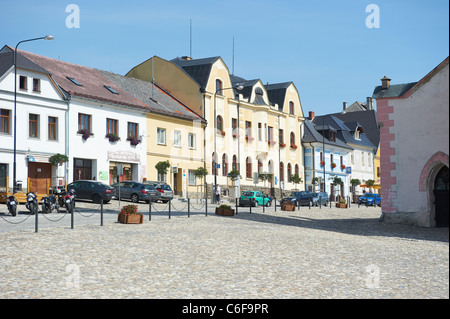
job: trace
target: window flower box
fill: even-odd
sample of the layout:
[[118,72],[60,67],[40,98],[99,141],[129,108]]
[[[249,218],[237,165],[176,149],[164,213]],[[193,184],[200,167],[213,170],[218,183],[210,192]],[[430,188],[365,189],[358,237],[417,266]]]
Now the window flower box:
[[336,166],[336,164],[335,163],[331,163],[331,168],[335,168]]
[[279,146],[282,148],[286,147],[286,144],[284,143],[279,143]]
[[290,148],[295,150],[299,147],[297,145],[293,144],[292,145],[291,143]]
[[322,160],[321,162],[320,160],[320,166],[324,166],[325,164],[326,163]]
[[118,142],[116,141],[120,140],[120,136],[119,138],[116,134],[112,133],[109,133],[104,136],[109,139],[110,142]]
[[272,146],[276,144],[277,142],[273,140],[269,140],[268,143],[268,144]]
[[343,170],[347,167],[343,164],[340,165],[342,166],[340,166],[342,170]]
[[246,138],[244,138],[248,141],[252,141],[255,139],[251,136],[246,136]]
[[127,140],[128,141],[131,143],[129,144],[135,146],[138,145],[141,141],[133,137],[128,137]]
[[84,129],[82,129],[77,131],[77,134],[82,134],[82,138],[83,140],[87,140],[87,139],[94,134],[89,131],[90,130]]
[[233,138],[238,138],[239,136],[239,134],[237,133],[233,133]]
[[221,131],[218,133],[222,136],[225,136],[226,135],[225,131]]

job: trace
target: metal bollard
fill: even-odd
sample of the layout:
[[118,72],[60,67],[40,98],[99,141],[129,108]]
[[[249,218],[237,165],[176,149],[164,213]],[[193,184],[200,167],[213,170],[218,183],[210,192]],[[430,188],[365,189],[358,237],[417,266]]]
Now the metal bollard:
[[188,198],[188,219],[190,216],[190,198]]
[[169,200],[168,204],[169,202],[169,213],[168,216],[170,220],[171,218],[171,200]]
[[250,200],[250,215],[252,212],[252,204]]
[[152,203],[150,199],[149,202],[149,221],[151,221],[151,215],[152,211],[151,213],[151,207]]
[[102,198],[100,202],[101,209],[100,220],[101,218],[100,222],[100,226],[103,226],[103,200]]
[[276,199],[274,196],[274,203],[275,213],[276,211]]
[[207,217],[207,198],[205,198],[205,217]]
[[236,198],[235,201],[235,206],[236,216],[238,213],[238,198]]
[[71,216],[71,229],[74,229],[74,213],[75,199],[72,203]]
[[35,232],[37,233],[38,231],[38,208],[35,214]]
[[265,213],[265,205],[264,201],[265,197],[263,197],[263,206],[262,204],[263,208],[263,213]]

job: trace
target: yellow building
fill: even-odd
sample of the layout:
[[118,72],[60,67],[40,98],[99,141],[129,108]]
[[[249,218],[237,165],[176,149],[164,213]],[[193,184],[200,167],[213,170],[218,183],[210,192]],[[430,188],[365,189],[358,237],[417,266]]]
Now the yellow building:
[[[176,195],[193,198],[201,193],[199,186],[201,181],[195,179],[194,172],[198,167],[205,167],[203,141],[206,122],[202,117],[159,86],[150,82],[102,71],[102,74],[140,101],[146,105],[146,128],[143,133],[147,138],[147,156],[146,175],[148,181],[164,181],[171,185]],[[155,166],[158,162],[168,161],[170,165],[166,174],[159,174]]]
[[[158,57],[153,57],[132,69],[127,76],[149,81],[153,81],[192,110],[201,114],[208,123],[204,133],[204,157],[209,174],[206,179],[210,192],[215,182],[221,186],[224,195],[233,195],[235,185],[227,175],[231,170],[239,170],[241,177],[238,183],[241,190],[259,188],[263,188],[278,196],[281,190],[304,189],[304,181],[296,185],[291,181],[290,176],[297,174],[304,180],[304,169],[300,127],[304,120],[302,108],[298,91],[292,82],[264,85],[260,79],[248,80],[230,75],[228,67],[220,57],[214,57],[202,59],[192,59],[188,57],[178,58],[168,61]],[[264,173],[272,174],[271,181],[258,180],[257,175]]]

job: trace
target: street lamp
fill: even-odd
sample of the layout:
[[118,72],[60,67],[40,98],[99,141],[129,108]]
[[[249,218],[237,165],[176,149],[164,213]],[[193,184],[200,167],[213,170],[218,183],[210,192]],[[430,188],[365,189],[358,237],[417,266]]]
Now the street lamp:
[[25,40],[21,41],[15,46],[14,55],[14,77],[15,75],[14,84],[14,135],[14,139],[13,172],[13,194],[15,194],[16,190],[16,122],[17,122],[16,118],[17,96],[17,49],[20,44],[24,42],[28,42],[38,40],[52,40],[55,38],[51,35],[47,35],[43,37],[42,37]]
[[[243,85],[236,85],[236,86],[228,88],[217,88],[215,92],[213,97],[214,99],[214,163],[215,167],[213,167],[214,171],[214,193],[213,197],[214,199],[214,203],[216,203],[216,198],[215,193],[217,186],[217,160],[215,160],[219,158],[217,156],[216,145],[217,125],[216,104],[216,96],[219,91],[221,91],[231,89],[235,89],[239,91],[243,89]],[[238,122],[238,126],[239,128],[239,124]]]

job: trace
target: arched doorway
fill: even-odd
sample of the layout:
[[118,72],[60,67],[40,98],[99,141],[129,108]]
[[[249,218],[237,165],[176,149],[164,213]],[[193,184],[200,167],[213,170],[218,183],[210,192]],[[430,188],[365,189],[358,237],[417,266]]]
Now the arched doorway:
[[449,169],[447,166],[443,166],[439,171],[436,176],[434,180],[434,186],[433,191],[434,197],[435,213],[435,217],[436,227],[449,227]]

